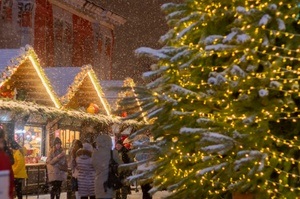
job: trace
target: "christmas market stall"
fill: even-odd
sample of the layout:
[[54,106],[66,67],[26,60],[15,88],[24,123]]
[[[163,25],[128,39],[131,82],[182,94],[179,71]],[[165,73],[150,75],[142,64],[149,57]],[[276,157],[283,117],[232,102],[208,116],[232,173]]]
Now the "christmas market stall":
[[[41,158],[46,155],[47,147],[47,139],[46,126],[50,118],[42,113],[42,107],[47,107],[55,109],[59,109],[61,105],[51,86],[47,80],[43,71],[39,64],[37,57],[34,51],[31,47],[27,46],[26,48],[16,49],[0,49],[0,69],[1,73],[0,80],[0,126],[6,130],[8,140],[16,140],[24,150],[27,172],[29,177],[25,182],[24,190],[40,188],[39,187],[46,183],[46,167]],[[33,104],[26,104],[30,102]]]
[[[0,49],[0,69],[1,73],[0,82],[0,95],[2,99],[12,100],[18,102],[33,102],[38,105],[60,109],[62,106],[57,96],[53,90],[42,69],[39,64],[38,59],[33,49],[29,46],[25,48],[15,49]],[[43,117],[39,114],[32,114],[26,111],[20,112],[16,114],[8,109],[3,109],[4,103],[3,101],[1,104],[1,113],[0,122],[6,129],[8,139],[15,139],[20,145],[25,147],[29,156],[26,160],[27,162],[36,161],[32,159],[40,156],[45,155],[46,146],[43,141],[46,139],[45,127],[49,118]]]
[[43,70],[40,66],[38,59],[34,51],[29,45],[24,48],[18,49],[0,49],[0,67],[1,71],[0,84],[0,125],[7,133],[7,140],[13,139],[17,141],[22,147],[26,149],[26,164],[29,175],[29,177],[26,181],[25,189],[31,189],[39,192],[40,189],[35,189],[46,183],[46,169],[44,159],[50,148],[50,139],[54,136],[62,136],[58,130],[60,125],[65,126],[80,126],[83,124],[88,124],[92,126],[104,127],[110,124],[119,122],[119,119],[114,119],[105,112],[107,114],[95,114],[87,113],[86,110],[75,110],[67,109],[68,103],[65,103],[66,107],[63,106]]
[[[44,69],[47,76],[59,98],[63,106],[63,109],[80,111],[93,115],[103,115],[110,116],[111,114],[110,107],[105,97],[96,75],[91,65],[86,65],[82,67],[50,67]],[[68,149],[74,139],[79,139],[83,140],[87,137],[90,137],[88,141],[92,142],[94,136],[106,125],[95,123],[85,122],[81,120],[71,120],[67,118],[59,120],[54,123],[55,133],[51,138],[60,137],[63,143],[63,147],[68,151]]]

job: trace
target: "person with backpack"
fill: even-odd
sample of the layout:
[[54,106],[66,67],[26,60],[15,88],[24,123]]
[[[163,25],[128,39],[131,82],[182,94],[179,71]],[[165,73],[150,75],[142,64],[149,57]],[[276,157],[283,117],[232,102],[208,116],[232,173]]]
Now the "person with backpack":
[[[110,136],[108,135],[99,135],[96,139],[96,143],[97,147],[94,151],[92,155],[92,163],[95,170],[95,191],[96,199],[112,199],[114,196],[115,192],[112,188],[108,188],[103,185],[107,181],[109,173],[109,165],[111,156],[112,144],[112,140]],[[117,151],[113,150],[112,152],[112,156],[115,161],[119,164],[123,163],[122,162],[118,155]]]
[[22,199],[22,186],[24,179],[28,178],[25,163],[25,158],[23,148],[14,140],[12,140],[10,144],[10,146],[13,151],[14,163],[12,166],[13,171],[14,173],[14,177],[15,191],[18,199]]

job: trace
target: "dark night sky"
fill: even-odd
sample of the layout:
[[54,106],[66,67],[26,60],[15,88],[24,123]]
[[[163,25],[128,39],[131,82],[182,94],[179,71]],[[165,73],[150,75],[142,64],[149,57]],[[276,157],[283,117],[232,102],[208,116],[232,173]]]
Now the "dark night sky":
[[142,76],[142,72],[148,71],[150,69],[151,61],[149,58],[137,58],[133,51],[140,47],[144,47],[160,48],[159,40],[160,36],[164,35],[168,30],[164,14],[159,7],[166,2],[180,2],[180,0],[102,0],[97,2],[103,7],[108,9],[118,14],[127,20],[125,24],[116,27],[115,32],[115,46],[113,58],[113,66],[112,79],[123,79],[127,77],[133,78],[136,82],[143,83]]

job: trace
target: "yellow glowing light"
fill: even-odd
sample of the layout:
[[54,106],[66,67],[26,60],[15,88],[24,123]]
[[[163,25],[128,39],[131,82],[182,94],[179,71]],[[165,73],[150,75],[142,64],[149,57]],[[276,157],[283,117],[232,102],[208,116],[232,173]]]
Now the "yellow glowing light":
[[91,75],[91,70],[90,72],[89,70],[88,75],[90,78],[94,87],[97,88],[96,91],[99,98],[107,114],[107,115],[111,115],[109,110],[108,107],[107,107],[105,102],[104,99],[103,99],[101,94],[97,86],[95,79],[94,80],[92,73]]
[[60,108],[61,106],[60,102],[59,101],[54,95],[50,88],[50,87],[47,83],[45,79],[41,73],[41,70],[40,72],[39,68],[36,63],[32,56],[29,56],[29,59],[34,67],[34,68],[36,71],[38,75],[42,82],[42,83],[46,89],[46,90],[50,97],[56,108]]

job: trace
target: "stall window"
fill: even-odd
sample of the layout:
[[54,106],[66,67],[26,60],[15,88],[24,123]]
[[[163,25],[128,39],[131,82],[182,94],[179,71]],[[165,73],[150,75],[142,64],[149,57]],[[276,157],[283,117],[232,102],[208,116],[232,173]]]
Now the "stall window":
[[42,155],[44,155],[43,152],[43,148],[42,144],[44,140],[43,133],[43,129],[42,127],[30,126],[24,126],[24,129],[19,129],[15,131],[15,139],[23,148],[25,153],[26,159],[25,157],[26,163],[35,163],[39,162]]
[[67,129],[61,129],[57,131],[56,132],[56,137],[59,137],[62,141],[62,146],[66,152],[68,154],[69,154],[69,150],[74,139],[80,139],[80,133],[79,131],[75,131]]

